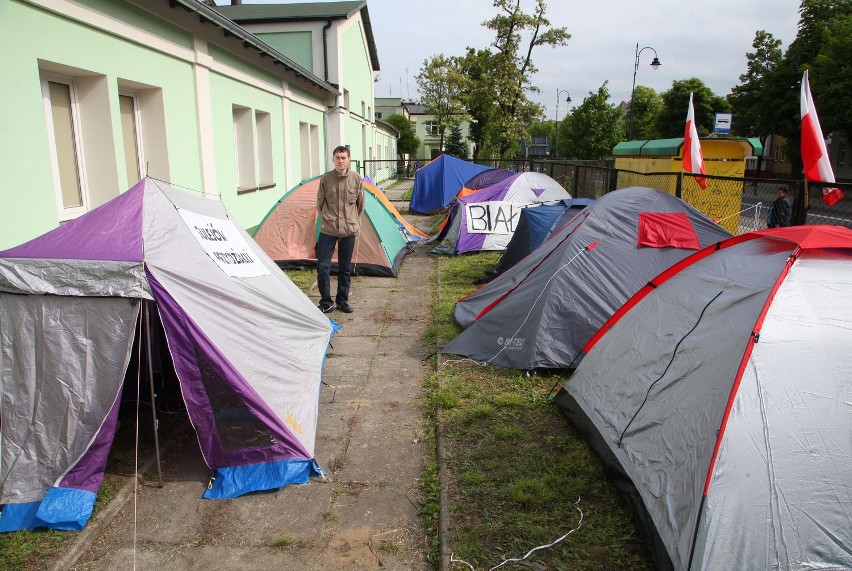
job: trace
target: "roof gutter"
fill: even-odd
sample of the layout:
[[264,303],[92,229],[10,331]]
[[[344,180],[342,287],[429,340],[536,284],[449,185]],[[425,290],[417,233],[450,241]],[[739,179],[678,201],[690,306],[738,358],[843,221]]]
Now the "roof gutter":
[[169,0],[169,4],[173,7],[179,6],[198,15],[202,21],[207,21],[223,29],[224,35],[233,37],[241,41],[245,47],[250,47],[255,49],[263,56],[271,57],[274,64],[280,64],[307,82],[326,90],[336,95],[340,94],[338,88],[327,81],[327,73],[325,80],[322,80],[306,69],[280,52],[270,46],[222,14],[197,0]]

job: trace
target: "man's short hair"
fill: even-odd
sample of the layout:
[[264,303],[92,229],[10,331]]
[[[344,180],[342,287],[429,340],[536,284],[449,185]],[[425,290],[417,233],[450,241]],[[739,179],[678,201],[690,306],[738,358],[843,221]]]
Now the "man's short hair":
[[336,147],[333,151],[332,156],[333,156],[339,153],[345,153],[346,155],[351,157],[349,149],[345,146],[340,146]]
[[778,187],[778,190],[783,192],[786,194],[788,193],[788,189],[786,186],[782,185]]

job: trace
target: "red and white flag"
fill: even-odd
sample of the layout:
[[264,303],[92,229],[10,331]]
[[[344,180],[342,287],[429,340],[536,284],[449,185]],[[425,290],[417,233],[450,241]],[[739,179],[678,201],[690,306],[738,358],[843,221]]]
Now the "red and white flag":
[[[693,94],[690,93],[689,104],[684,135],[683,166],[684,171],[696,174],[706,174],[700,143],[695,123],[693,103]],[[707,179],[696,175],[695,179],[702,189],[706,189],[707,185]]]
[[[805,70],[802,78],[800,107],[802,123],[801,132],[801,152],[804,168],[804,173],[807,180],[833,183],[835,180],[832,168],[830,164],[821,128],[809,86],[808,70]],[[823,201],[831,207],[844,197],[842,191],[835,187],[823,187]]]

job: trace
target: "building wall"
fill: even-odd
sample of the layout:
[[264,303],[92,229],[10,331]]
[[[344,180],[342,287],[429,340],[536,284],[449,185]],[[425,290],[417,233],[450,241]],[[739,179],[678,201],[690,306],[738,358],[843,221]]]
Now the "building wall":
[[315,72],[313,57],[312,40],[312,33],[309,31],[295,31],[291,32],[273,32],[265,35],[262,40],[309,71]]
[[[111,199],[137,182],[128,170],[125,140],[128,122],[123,125],[122,105],[132,98],[136,107],[133,117],[142,142],[141,173],[221,199],[245,227],[256,224],[286,189],[302,178],[295,168],[302,158],[298,135],[300,120],[314,126],[313,139],[322,147],[327,92],[290,89],[287,79],[250,62],[256,51],[246,55],[212,44],[206,36],[224,38],[222,32],[177,9],[169,9],[167,1],[151,4],[165,11],[164,18],[123,1],[89,0],[85,5],[61,0],[6,0],[0,4],[0,47],[4,54],[4,84],[0,92],[0,224],[0,249],[10,247],[39,235]],[[67,80],[76,96],[75,106],[85,203],[78,208],[64,208],[55,178],[50,105],[46,106],[42,87],[47,77],[59,84]],[[243,161],[238,161],[238,133],[235,109],[247,111],[251,118],[243,140],[250,141]],[[253,163],[255,187],[241,191],[239,167]],[[174,24],[182,19],[201,28],[197,34]]]

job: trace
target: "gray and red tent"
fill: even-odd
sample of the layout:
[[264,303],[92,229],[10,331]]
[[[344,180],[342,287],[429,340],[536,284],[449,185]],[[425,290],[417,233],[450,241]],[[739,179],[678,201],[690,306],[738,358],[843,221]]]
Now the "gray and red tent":
[[229,216],[221,202],[205,199],[146,178],[116,199],[32,241],[0,253],[0,371],[2,375],[0,445],[0,532],[39,527],[80,530],[90,517],[116,427],[119,405],[135,339],[148,318],[160,321],[186,408],[205,460],[214,473],[203,497],[224,498],[304,482],[321,471],[313,459],[321,372],[333,325]]
[[761,231],[732,238],[694,253],[651,280],[608,321],[584,348],[587,355],[555,400],[584,433],[638,509],[660,568],[701,570],[732,569],[852,569],[852,311],[852,230],[834,226],[802,226]]
[[696,250],[730,237],[728,232],[676,197],[654,189],[633,187],[605,194],[588,206],[525,258],[495,279],[457,303],[454,314],[456,321],[467,329],[443,348],[441,352],[460,355],[510,368],[523,369],[573,367],[579,362],[581,348],[597,330],[622,304],[651,278]]

